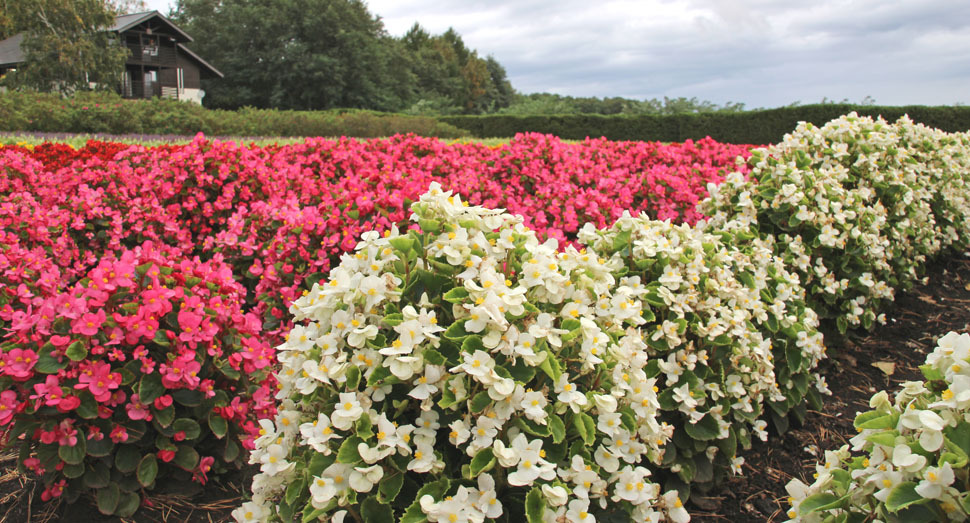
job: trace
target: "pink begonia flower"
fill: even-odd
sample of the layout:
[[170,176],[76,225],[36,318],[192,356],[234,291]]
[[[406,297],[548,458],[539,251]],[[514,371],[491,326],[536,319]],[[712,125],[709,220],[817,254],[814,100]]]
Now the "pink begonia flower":
[[57,410],[62,413],[66,413],[71,411],[77,408],[81,403],[81,399],[77,396],[69,395],[65,395],[58,403],[56,406]]
[[20,381],[30,378],[33,374],[32,368],[36,365],[38,357],[34,351],[15,348],[8,352],[4,353],[0,365],[3,374],[11,377],[15,380]]
[[198,482],[204,485],[207,481],[207,474],[211,469],[214,462],[214,457],[206,456],[201,458],[197,466],[193,471],[193,480]]
[[43,490],[41,494],[41,500],[46,502],[54,498],[60,497],[63,493],[66,486],[66,479],[61,479],[48,488]]
[[162,410],[172,405],[173,401],[172,396],[166,394],[159,397],[154,400],[154,405],[157,410]]
[[72,323],[72,332],[86,336],[95,336],[99,331],[106,318],[106,315],[103,309],[99,309],[96,313],[84,313]]
[[16,413],[20,405],[16,391],[6,390],[0,393],[0,426],[7,425]]
[[57,430],[58,444],[61,446],[75,446],[77,443],[77,431],[73,426],[73,419],[65,419],[58,425]]
[[105,436],[100,427],[92,425],[88,429],[88,433],[87,440],[99,441],[103,440]]
[[164,462],[170,462],[174,459],[176,452],[172,450],[159,450],[156,455]]
[[80,390],[87,389],[95,398],[99,402],[105,402],[111,399],[112,390],[117,389],[121,382],[122,378],[120,373],[112,372],[110,364],[103,362],[93,362],[83,367],[78,377],[79,383],[74,386],[75,389]]
[[126,428],[120,425],[116,425],[112,430],[109,436],[111,440],[115,443],[123,443],[127,441],[129,436],[128,435]]
[[31,395],[29,399],[41,399],[46,406],[56,406],[63,400],[64,394],[57,377],[52,375],[47,375],[44,383],[35,383],[33,387],[35,394]]
[[140,402],[138,394],[132,394],[130,401],[126,406],[126,410],[130,419],[135,420],[143,420],[150,421],[152,416],[148,406]]

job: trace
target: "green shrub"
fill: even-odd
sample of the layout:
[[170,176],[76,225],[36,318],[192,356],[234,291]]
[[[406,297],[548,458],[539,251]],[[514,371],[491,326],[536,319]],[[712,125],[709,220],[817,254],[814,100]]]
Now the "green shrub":
[[167,99],[125,100],[116,94],[80,92],[70,99],[48,94],[14,92],[0,94],[0,131],[14,131],[123,134],[158,134],[193,135],[200,132],[211,135],[232,136],[350,136],[367,138],[409,133],[447,138],[465,136],[467,132],[429,117],[389,114],[366,111],[283,111],[247,108],[236,111],[210,110],[196,104]]
[[605,137],[612,140],[642,140],[670,142],[682,142],[688,139],[696,140],[709,136],[721,142],[741,144],[767,144],[779,142],[784,135],[803,121],[821,125],[844,114],[854,111],[863,116],[881,116],[888,120],[896,120],[906,113],[915,121],[950,132],[958,132],[970,129],[970,107],[945,107],[907,106],[896,107],[858,106],[843,104],[823,104],[752,111],[665,115],[615,115],[611,116],[587,114],[553,115],[464,115],[442,116],[437,119],[464,129],[478,137],[509,137],[521,132],[537,132],[551,134],[567,139],[581,140],[587,137]]

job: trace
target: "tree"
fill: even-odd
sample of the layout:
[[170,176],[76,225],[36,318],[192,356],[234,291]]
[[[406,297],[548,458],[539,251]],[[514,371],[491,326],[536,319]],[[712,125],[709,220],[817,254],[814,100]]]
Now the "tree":
[[245,105],[286,109],[366,108],[389,110],[401,109],[410,96],[408,72],[401,64],[402,50],[391,42],[380,20],[369,13],[364,3],[358,0],[179,0],[173,14],[175,21],[196,39],[190,47],[223,72],[224,78],[204,83],[207,105],[233,109]]
[[26,61],[14,72],[3,79],[14,88],[26,87],[48,92],[70,93],[79,89],[114,89],[120,81],[128,51],[118,41],[116,35],[105,30],[114,23],[115,13],[106,0],[5,0],[4,15],[10,19],[11,34],[24,32],[22,47]]

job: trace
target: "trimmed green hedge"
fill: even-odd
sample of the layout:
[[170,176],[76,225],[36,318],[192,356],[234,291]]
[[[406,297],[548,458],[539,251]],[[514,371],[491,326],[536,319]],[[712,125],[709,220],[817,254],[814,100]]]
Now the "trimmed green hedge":
[[79,93],[67,99],[51,94],[9,92],[0,94],[0,131],[178,135],[191,135],[202,132],[208,135],[235,136],[276,136],[280,137],[327,136],[377,137],[408,133],[449,138],[465,136],[467,132],[429,117],[411,116],[356,110],[332,111],[285,111],[245,108],[235,111],[207,109],[196,104],[171,100],[126,100],[113,93]]
[[666,142],[681,142],[687,139],[699,139],[709,136],[721,142],[758,144],[777,143],[802,120],[821,125],[853,110],[861,116],[881,116],[888,121],[894,121],[905,114],[917,122],[949,132],[958,132],[970,129],[970,107],[946,106],[935,107],[925,106],[859,106],[847,104],[824,104],[732,113],[727,112],[660,116],[656,115],[627,116],[623,115],[547,115],[525,116],[509,115],[443,116],[439,120],[467,130],[471,134],[480,137],[508,137],[520,132],[537,132],[557,135],[562,138],[579,140],[589,137],[604,137],[614,140],[654,140]]

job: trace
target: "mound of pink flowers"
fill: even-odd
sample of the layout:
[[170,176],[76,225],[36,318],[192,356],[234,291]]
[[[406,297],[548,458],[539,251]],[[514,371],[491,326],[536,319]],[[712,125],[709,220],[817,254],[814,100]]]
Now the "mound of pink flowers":
[[[371,141],[310,139],[301,144],[258,146],[196,139],[188,145],[149,147],[92,142],[80,150],[58,145],[0,147],[0,430],[6,443],[22,446],[21,463],[44,477],[47,497],[96,488],[101,511],[124,516],[137,508],[137,491],[166,476],[204,482],[209,471],[239,465],[239,447],[250,445],[258,429],[254,421],[272,409],[274,348],[290,327],[281,321],[288,304],[330,269],[342,253],[352,250],[361,232],[407,224],[408,206],[435,180],[470,203],[522,214],[526,225],[544,236],[570,242],[585,222],[604,228],[628,211],[690,224],[701,218],[694,209],[709,182],[720,182],[726,172],[747,168],[735,159],[748,156],[751,146],[722,144],[709,139],[677,144],[589,140],[571,145],[549,135],[519,135],[505,145],[455,144],[410,135]],[[132,481],[125,484],[103,469],[108,457]],[[138,448],[138,460],[127,459],[127,448]]]

